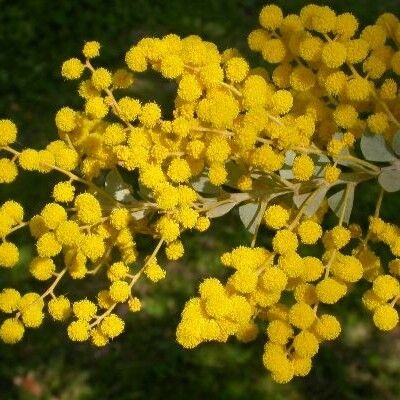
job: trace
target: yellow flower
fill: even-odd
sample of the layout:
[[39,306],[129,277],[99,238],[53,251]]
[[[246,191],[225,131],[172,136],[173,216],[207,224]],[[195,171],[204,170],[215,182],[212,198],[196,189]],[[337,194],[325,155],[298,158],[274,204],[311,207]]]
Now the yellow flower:
[[7,146],[15,142],[17,135],[17,128],[15,124],[11,121],[7,119],[1,119],[0,122],[0,146]]

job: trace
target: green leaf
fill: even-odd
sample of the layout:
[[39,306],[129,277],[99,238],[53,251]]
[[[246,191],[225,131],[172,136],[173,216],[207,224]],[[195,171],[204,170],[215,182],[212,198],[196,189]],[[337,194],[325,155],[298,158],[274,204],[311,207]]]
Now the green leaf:
[[296,156],[295,152],[291,150],[288,150],[285,154],[285,162],[283,167],[279,170],[279,174],[282,178],[287,179],[293,179],[294,177],[292,169],[293,162]]
[[[328,203],[333,212],[340,218],[344,206],[345,208],[344,215],[343,222],[349,223],[350,218],[353,207],[355,186],[356,185],[350,184],[345,188],[340,190],[332,195],[328,199]],[[346,204],[344,202],[346,198]],[[347,191],[347,197],[346,194],[346,189]]]
[[133,192],[131,186],[126,183],[116,168],[110,171],[107,175],[105,179],[105,190],[113,196],[117,201],[122,202],[134,202],[135,200],[131,193]]
[[198,192],[206,194],[213,194],[220,193],[221,189],[218,187],[210,183],[208,177],[204,176],[199,177],[193,181],[191,183],[192,188]]
[[315,214],[324,199],[327,192],[329,188],[326,184],[318,188],[313,192],[302,193],[293,196],[293,201],[297,208],[302,207],[306,202],[307,204],[304,210],[304,215],[311,216]]
[[292,166],[295,158],[296,157],[296,153],[292,150],[288,150],[285,154],[285,165],[290,166]]
[[313,160],[315,165],[313,175],[319,177],[325,176],[324,175],[326,165],[330,164],[330,160],[326,155],[322,154],[317,154],[310,156]]
[[224,165],[228,173],[226,185],[233,187],[237,187],[237,183],[240,177],[243,175],[244,171],[235,161],[230,161]]
[[321,204],[324,199],[329,188],[327,185],[324,185],[315,190],[312,199],[306,201],[308,202],[306,208],[305,206],[304,214],[310,217],[310,216],[314,215],[321,205]]
[[396,158],[389,148],[383,136],[378,134],[364,133],[361,138],[360,145],[362,153],[366,160],[380,162],[393,162]]
[[215,218],[220,217],[228,213],[233,208],[237,205],[237,201],[227,201],[227,202],[220,204],[213,208],[212,208],[206,212],[206,215],[210,218]]
[[265,209],[267,205],[267,202],[251,202],[244,204],[239,207],[239,214],[240,218],[244,225],[247,231],[254,234],[262,219]]
[[399,156],[400,156],[400,130],[396,132],[393,138],[392,145],[392,147],[395,153]]
[[150,189],[145,186],[139,181],[138,183],[138,187],[139,187],[138,193],[142,200],[147,200],[151,198],[151,193],[152,193]]
[[388,168],[387,169],[383,169],[381,173],[378,178],[378,181],[381,186],[385,191],[390,192],[396,192],[400,190],[400,169]]

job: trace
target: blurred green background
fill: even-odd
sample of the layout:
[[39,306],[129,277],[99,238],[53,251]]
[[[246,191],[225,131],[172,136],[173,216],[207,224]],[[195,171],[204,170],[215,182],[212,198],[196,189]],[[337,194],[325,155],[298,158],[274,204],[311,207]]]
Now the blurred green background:
[[[344,324],[344,333],[335,343],[324,345],[315,360],[315,367],[309,376],[284,386],[274,384],[262,367],[261,358],[264,338],[246,346],[231,340],[227,345],[205,344],[192,351],[185,351],[176,344],[174,331],[185,300],[192,295],[203,278],[210,275],[222,276],[223,272],[218,263],[219,254],[249,239],[246,233],[237,228],[241,225],[236,215],[215,222],[213,231],[205,235],[186,234],[187,249],[184,259],[178,264],[170,263],[166,281],[152,286],[141,283],[140,294],[144,298],[145,312],[128,316],[125,335],[104,349],[94,349],[86,344],[76,345],[66,340],[65,329],[46,320],[44,328],[28,332],[24,341],[14,347],[0,346],[0,400],[37,399],[120,399],[201,399],[207,396],[211,399],[286,399],[290,400],[367,399],[391,400],[400,399],[400,343],[398,330],[386,335],[377,333],[371,325],[370,317],[360,306],[361,288],[335,309]],[[20,128],[18,147],[30,146],[39,148],[55,137],[54,114],[62,105],[81,106],[74,83],[62,81],[59,72],[62,61],[79,54],[84,40],[99,40],[103,45],[100,64],[114,68],[122,66],[125,51],[142,36],[175,33],[182,35],[197,34],[214,42],[222,49],[235,46],[247,54],[246,35],[257,23],[258,12],[265,2],[257,0],[168,0],[63,1],[37,0],[0,0],[0,118],[12,118]],[[0,187],[0,203],[9,198],[20,200],[28,209],[30,216],[42,207],[49,195],[51,185],[59,176],[38,177],[34,174],[23,174],[14,185]],[[372,23],[381,12],[397,12],[400,0],[352,1],[315,2],[330,5],[338,12],[350,11],[357,15],[363,25]],[[12,285],[22,290],[40,290],[41,285],[32,282],[26,270],[26,263],[32,252],[32,247],[22,234],[15,238],[22,247],[22,263],[11,272],[0,270],[0,287]],[[171,105],[172,91],[169,85],[146,77],[138,78],[137,95],[147,99],[151,98]],[[365,219],[374,206],[377,188],[361,189],[356,200],[355,219]],[[389,195],[384,200],[384,216],[398,222],[399,195]],[[275,1],[287,12],[298,12],[307,2],[303,0]],[[85,296],[85,286],[80,283],[73,290]],[[266,241],[266,233],[261,231],[261,242]],[[253,63],[262,61],[252,55]]]

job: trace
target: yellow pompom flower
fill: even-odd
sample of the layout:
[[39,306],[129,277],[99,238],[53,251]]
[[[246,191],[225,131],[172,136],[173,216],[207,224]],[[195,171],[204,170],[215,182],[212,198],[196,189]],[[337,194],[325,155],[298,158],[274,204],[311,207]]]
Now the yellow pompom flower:
[[365,27],[361,33],[359,37],[367,42],[368,42],[369,46],[371,49],[375,49],[380,47],[384,45],[386,40],[386,34],[384,30],[381,26],[377,25],[370,25],[366,27]]
[[316,318],[315,312],[308,304],[302,303],[296,303],[290,308],[288,317],[290,324],[302,330],[308,329],[314,322]]
[[345,73],[344,72],[339,70],[331,73],[326,77],[324,84],[327,91],[329,95],[337,96],[341,93],[345,87],[347,78]]
[[263,7],[259,15],[259,19],[261,26],[262,26],[267,29],[274,30],[280,27],[281,24],[283,20],[283,15],[282,10],[277,6],[272,4]]
[[324,45],[322,51],[321,58],[325,65],[329,68],[337,68],[344,64],[346,60],[346,47],[342,43],[333,41]]
[[140,299],[136,297],[132,298],[128,301],[128,306],[130,311],[133,312],[137,312],[141,310],[142,306]]
[[321,238],[322,234],[322,228],[319,224],[314,221],[310,220],[305,220],[298,225],[297,232],[298,234],[302,243],[307,244],[314,244]]
[[0,122],[0,146],[8,146],[11,144],[15,142],[17,135],[17,128],[15,124],[11,121],[7,119],[1,119]]
[[111,265],[107,271],[107,276],[110,280],[111,281],[116,281],[125,278],[129,271],[129,268],[122,262],[116,262]]
[[312,282],[318,280],[322,275],[324,271],[324,266],[322,262],[319,258],[308,256],[303,258],[303,262],[304,266],[303,270],[302,277],[306,282]]
[[199,231],[199,232],[203,232],[207,230],[210,226],[210,220],[208,217],[200,216],[197,220],[196,222],[195,229]]
[[44,313],[43,313],[41,308],[37,306],[31,305],[27,310],[22,312],[22,321],[26,328],[36,328],[40,327],[43,322],[44,317]]
[[25,330],[23,324],[16,318],[10,318],[5,320],[4,320],[0,327],[0,339],[5,343],[10,344],[14,344],[22,340]]
[[128,283],[124,281],[120,280],[115,280],[110,286],[109,290],[109,294],[112,300],[116,302],[120,302],[122,303],[128,300],[131,290]]
[[78,195],[75,200],[74,204],[77,210],[77,215],[80,221],[87,224],[93,224],[97,223],[101,221],[102,213],[100,205],[97,199],[92,195],[88,193],[84,193]]
[[50,229],[56,229],[59,225],[61,222],[66,221],[67,217],[67,213],[63,207],[55,203],[50,203],[45,206],[41,212],[41,215],[46,226]]
[[75,111],[69,107],[62,107],[57,113],[55,118],[55,122],[58,129],[62,131],[69,132],[76,128],[76,117],[77,115]]
[[297,354],[303,357],[308,358],[313,357],[317,353],[319,348],[319,344],[318,340],[314,334],[308,331],[303,330],[293,339],[293,346]]
[[132,121],[136,119],[136,118],[139,114],[141,109],[141,105],[139,101],[136,99],[126,96],[125,96],[118,101],[118,110],[120,117],[124,120],[128,121]]
[[71,312],[70,301],[64,296],[58,296],[60,297],[55,297],[51,299],[48,303],[48,310],[50,315],[54,320],[59,321],[63,321],[68,318]]
[[329,304],[334,304],[338,302],[347,292],[347,287],[343,284],[332,278],[327,277],[320,281],[316,286],[316,293],[318,298],[322,303]]
[[169,243],[165,250],[166,256],[169,260],[177,260],[181,258],[182,257],[184,253],[184,249],[183,245],[181,241],[178,240],[171,243]]
[[290,84],[294,90],[305,92],[309,90],[314,87],[316,81],[316,77],[311,69],[300,65],[300,66],[295,67],[290,75]]
[[328,165],[325,170],[324,173],[325,180],[329,183],[333,183],[337,181],[341,173],[341,169],[332,165]]
[[373,317],[374,324],[377,328],[383,331],[389,331],[394,329],[397,325],[399,321],[399,316],[397,310],[394,309],[394,307],[388,304],[379,306],[374,312]]
[[298,240],[296,234],[287,229],[282,229],[277,232],[274,237],[272,242],[273,250],[280,254],[285,254],[289,252],[295,252],[298,246]]
[[20,166],[24,169],[30,171],[38,170],[39,166],[39,154],[36,150],[30,149],[25,149],[19,154],[18,161]]
[[113,146],[117,145],[125,141],[126,140],[126,136],[123,125],[122,125],[118,123],[111,123],[106,129],[104,133],[104,143],[108,145]]
[[216,186],[220,186],[222,185],[226,182],[228,174],[224,164],[218,163],[214,163],[210,166],[208,174],[211,183]]
[[145,275],[153,282],[157,282],[160,280],[165,278],[166,274],[165,270],[160,267],[155,258],[152,258],[147,264],[144,271]]
[[123,332],[125,324],[121,318],[114,314],[110,314],[104,318],[100,325],[101,332],[106,336],[112,339],[118,336]]
[[62,248],[61,245],[56,238],[55,234],[52,232],[47,232],[40,236],[36,244],[37,251],[40,257],[53,257],[60,253]]
[[19,260],[19,251],[17,247],[17,246],[10,242],[4,242],[0,244],[0,267],[11,268],[15,266],[18,262]]
[[170,54],[162,59],[160,68],[162,76],[169,79],[175,79],[181,75],[182,75],[184,69],[184,65],[183,61],[181,57],[175,54]]
[[18,224],[22,222],[24,217],[24,210],[22,206],[17,202],[12,200],[7,200],[9,201],[4,202],[2,206],[0,208],[0,212],[4,212],[7,215],[13,219],[14,223]]
[[91,59],[96,57],[99,56],[100,52],[100,43],[96,41],[89,41],[85,43],[82,51],[83,55],[88,59]]
[[106,89],[110,86],[112,82],[112,78],[111,74],[107,69],[103,68],[97,68],[99,69],[95,69],[92,73],[91,81],[92,81],[94,87],[98,90],[102,90]]
[[112,83],[114,88],[121,89],[126,89],[130,87],[133,84],[134,80],[131,72],[130,72],[125,69],[122,68],[115,71],[112,76]]
[[234,57],[230,59],[229,59],[227,63],[226,64],[225,71],[227,79],[228,79],[233,82],[238,83],[242,81],[246,78],[247,75],[249,70],[249,66],[247,62],[244,58],[238,57]]
[[263,45],[268,38],[268,36],[267,32],[263,29],[258,29],[251,31],[249,35],[247,40],[249,47],[252,51],[256,51],[258,52],[262,51]]
[[83,320],[79,319],[79,320],[71,322],[68,327],[67,331],[69,338],[73,341],[82,342],[88,340],[90,336],[90,328],[89,323],[85,320]]
[[400,285],[398,280],[390,275],[379,275],[373,282],[373,291],[381,300],[385,301],[389,301],[400,293]]
[[320,60],[323,43],[323,42],[320,38],[313,36],[309,37],[307,37],[303,40],[300,43],[299,49],[299,53],[302,58],[307,61],[316,61]]
[[87,115],[93,118],[98,119],[104,118],[107,115],[108,111],[108,107],[105,103],[103,98],[99,96],[95,96],[88,99],[85,105],[85,111]]
[[322,316],[318,318],[314,328],[315,333],[324,340],[333,340],[337,338],[340,334],[341,330],[341,326],[339,322],[335,316],[327,314],[323,314]]
[[14,181],[18,174],[18,170],[16,164],[12,161],[6,158],[0,158],[0,184],[3,183],[10,183]]
[[290,278],[297,278],[303,275],[304,267],[304,263],[302,258],[294,251],[291,251],[286,253],[279,258],[278,265],[286,274]]
[[333,243],[332,243],[335,248],[340,249],[348,244],[351,238],[351,234],[349,230],[346,228],[342,226],[336,226],[330,231],[330,235],[332,239]]
[[266,41],[265,40],[262,50],[262,55],[265,60],[269,63],[276,64],[282,62],[286,55],[287,51],[285,46],[282,40],[278,39],[271,39]]
[[96,234],[88,234],[82,238],[81,249],[85,256],[86,256],[93,262],[97,260],[102,257],[105,251],[105,245],[104,241],[102,237]]
[[338,105],[333,113],[333,117],[337,125],[343,128],[348,129],[352,128],[356,123],[358,118],[358,114],[357,111],[354,106],[347,104],[342,104]]
[[371,92],[371,87],[370,82],[366,79],[360,77],[356,77],[348,81],[346,87],[346,94],[349,100],[356,101],[365,101],[370,96]]
[[21,297],[20,293],[16,290],[12,288],[4,288],[0,293],[0,311],[1,311],[8,314],[15,312],[18,308],[18,304],[21,298]]
[[173,182],[180,183],[187,181],[190,177],[191,176],[191,172],[190,167],[188,163],[185,159],[174,158],[170,163],[168,167],[167,174],[168,176]]
[[55,271],[55,265],[52,259],[51,258],[47,258],[35,257],[31,262],[29,266],[29,270],[33,277],[41,281],[44,281],[50,279]]
[[293,167],[292,168],[294,177],[299,180],[302,181],[306,181],[310,179],[313,174],[314,170],[314,163],[312,159],[307,155],[301,155],[296,157],[293,163]]
[[272,343],[276,343],[281,345],[285,345],[293,335],[294,333],[293,329],[290,324],[284,321],[277,319],[278,320],[271,321],[268,325],[267,330],[267,334],[269,339]]
[[131,218],[128,209],[124,208],[115,208],[117,209],[113,209],[110,215],[110,220],[111,224],[115,229],[120,230],[126,227],[128,224]]
[[372,132],[378,134],[383,134],[389,127],[389,122],[387,114],[383,112],[379,112],[373,114],[368,117],[367,122],[368,126],[371,131]]
[[56,237],[57,241],[64,245],[70,246],[79,243],[82,237],[79,226],[75,221],[64,221],[60,223],[55,232]]
[[149,128],[153,128],[157,123],[161,117],[161,110],[157,103],[151,102],[152,103],[147,103],[142,106],[139,116],[139,121],[145,126]]
[[273,95],[271,99],[273,110],[275,112],[278,114],[284,114],[288,113],[291,109],[293,105],[293,97],[291,93],[289,91],[285,90],[277,90]]
[[353,283],[356,282],[362,278],[364,270],[362,265],[360,261],[356,257],[338,254],[331,266],[331,270],[334,276],[339,278],[345,282],[349,282]]
[[86,299],[85,299],[73,303],[72,310],[75,316],[81,320],[88,321],[90,321],[95,315],[97,311],[97,306],[92,302]]
[[194,101],[198,99],[202,94],[202,89],[200,84],[196,78],[192,75],[184,75],[179,83],[178,90],[178,96],[182,99],[186,101]]
[[65,78],[69,80],[77,79],[81,76],[83,72],[85,67],[79,59],[75,58],[71,58],[62,64],[61,75]]
[[107,309],[111,307],[115,303],[111,298],[108,290],[101,290],[97,295],[97,303],[99,307],[103,309]]
[[53,191],[53,198],[58,202],[69,202],[73,200],[74,199],[75,187],[69,182],[59,182],[54,186]]
[[109,343],[109,341],[108,337],[104,335],[100,328],[95,328],[90,331],[91,336],[91,340],[93,344],[97,347],[102,347]]
[[339,35],[341,39],[349,39],[354,36],[358,28],[358,22],[356,18],[351,13],[347,12],[337,16],[336,20],[335,29],[334,28],[335,33]]
[[134,46],[130,49],[129,49],[125,56],[125,61],[128,66],[132,71],[137,72],[144,72],[147,68],[147,62],[145,54],[143,49],[137,46]]
[[264,220],[266,224],[270,227],[274,229],[279,229],[283,227],[287,224],[289,217],[289,213],[286,209],[279,205],[272,205],[267,208],[264,214]]

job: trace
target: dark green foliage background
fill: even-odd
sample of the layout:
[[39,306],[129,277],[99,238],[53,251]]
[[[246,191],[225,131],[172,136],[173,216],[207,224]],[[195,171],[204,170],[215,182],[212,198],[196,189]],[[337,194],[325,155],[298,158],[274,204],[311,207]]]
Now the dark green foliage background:
[[[24,341],[14,347],[0,346],[0,400],[32,399],[120,399],[201,399],[207,396],[211,399],[327,400],[332,399],[364,399],[394,400],[400,398],[400,343],[398,330],[385,336],[372,329],[369,316],[360,306],[361,290],[355,290],[354,294],[336,309],[344,324],[344,335],[335,343],[323,346],[315,361],[315,367],[309,376],[285,386],[276,385],[269,378],[261,364],[263,337],[253,344],[243,345],[231,340],[227,345],[206,344],[193,351],[184,351],[174,342],[174,330],[185,300],[194,293],[199,282],[208,275],[223,276],[224,272],[217,260],[220,253],[249,239],[241,229],[238,217],[234,215],[215,222],[215,228],[206,235],[185,234],[188,245],[184,259],[178,264],[170,264],[166,281],[154,286],[140,283],[140,296],[144,298],[145,312],[127,317],[126,334],[105,349],[94,349],[87,345],[75,345],[65,339],[65,329],[47,320],[43,329],[28,332]],[[96,62],[112,68],[122,66],[125,51],[140,38],[147,35],[161,35],[172,32],[182,35],[197,34],[216,43],[222,49],[236,46],[246,54],[246,35],[257,23],[257,15],[264,2],[257,0],[168,0],[82,0],[78,1],[22,0],[0,0],[0,118],[12,118],[21,128],[17,147],[41,147],[57,136],[53,120],[56,109],[64,105],[78,107],[82,104],[76,93],[76,83],[64,82],[58,73],[63,59],[79,55],[84,40],[99,40],[102,44],[102,57]],[[49,196],[51,185],[48,178],[24,173],[15,184],[0,187],[0,202],[10,198],[19,199],[28,209],[28,216],[39,210]],[[330,5],[338,12],[350,11],[359,17],[363,25],[372,23],[381,12],[397,12],[400,0],[339,1],[315,2]],[[33,282],[25,269],[33,250],[27,239],[20,235],[16,239],[22,248],[22,262],[13,272],[0,271],[0,286],[13,285],[23,290],[44,290],[43,286]],[[154,99],[166,106],[166,116],[172,103],[173,88],[158,78],[146,74],[137,78],[134,94],[144,99]],[[354,213],[355,220],[364,220],[373,208],[378,189],[374,187],[363,187],[358,193]],[[384,200],[384,216],[398,223],[399,195],[389,195]],[[99,288],[99,282],[88,284],[77,282],[61,289],[82,296]],[[297,11],[308,2],[302,0],[275,1],[288,13]],[[259,241],[265,244],[269,239],[263,230]],[[254,66],[263,60],[250,54]],[[51,175],[52,182],[61,178],[57,175]],[[35,396],[35,384],[41,393]]]

